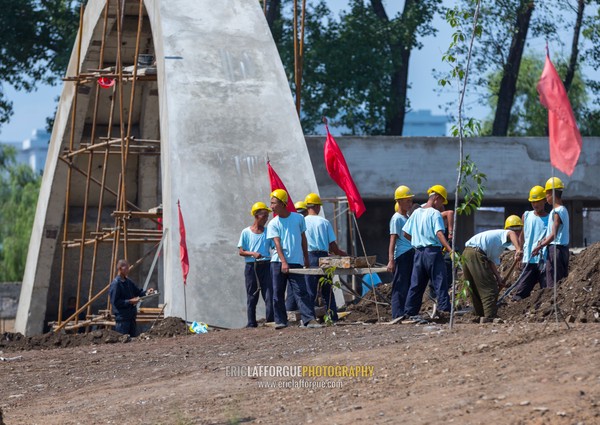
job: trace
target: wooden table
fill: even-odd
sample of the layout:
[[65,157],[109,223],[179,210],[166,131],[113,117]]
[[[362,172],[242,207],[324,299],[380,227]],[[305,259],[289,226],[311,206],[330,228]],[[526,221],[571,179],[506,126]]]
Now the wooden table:
[[[380,273],[387,272],[387,267],[372,267],[370,268],[336,268],[333,273],[335,275],[367,275],[371,273]],[[326,270],[318,267],[312,267],[310,268],[301,268],[289,269],[289,273],[307,275],[326,276]]]

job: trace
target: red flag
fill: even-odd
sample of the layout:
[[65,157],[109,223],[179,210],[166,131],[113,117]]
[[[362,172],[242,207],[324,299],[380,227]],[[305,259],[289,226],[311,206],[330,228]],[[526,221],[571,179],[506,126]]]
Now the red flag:
[[326,125],[327,136],[324,148],[325,165],[330,176],[345,193],[348,199],[350,209],[354,212],[357,218],[361,216],[366,210],[364,203],[350,173],[344,157],[337,143],[329,131],[327,124]]
[[189,272],[189,263],[187,247],[186,240],[186,234],[184,222],[180,206],[179,199],[177,203],[178,209],[179,224],[180,236],[180,258],[183,276],[184,286],[187,280],[187,276]]
[[578,160],[582,147],[582,139],[564,86],[555,68],[547,54],[544,68],[537,86],[541,104],[548,109],[548,119],[550,154],[551,165],[568,175],[572,175]]
[[290,212],[296,212],[296,209],[292,200],[291,196],[282,181],[274,170],[270,164],[270,161],[267,161],[268,171],[271,189],[272,192],[276,189],[281,189],[285,190],[288,194],[287,210]]

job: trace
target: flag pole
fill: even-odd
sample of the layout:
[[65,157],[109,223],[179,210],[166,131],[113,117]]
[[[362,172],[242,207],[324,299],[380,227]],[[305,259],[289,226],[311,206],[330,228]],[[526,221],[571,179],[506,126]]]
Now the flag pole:
[[369,269],[370,282],[372,289],[375,302],[375,306],[378,319],[378,323],[381,319],[379,312],[378,306],[377,297],[374,284],[372,275],[371,266],[367,258],[366,250],[364,244],[354,211],[349,212],[353,218],[355,224],[361,245],[365,258],[367,265],[368,271]]
[[187,286],[184,281],[183,290],[184,288],[183,294],[184,292],[184,319],[186,324],[186,328],[189,329],[188,325],[187,312],[187,303],[186,290],[186,286]]
[[[556,288],[557,284],[556,279],[557,281],[557,244],[554,245],[553,254],[553,302],[554,304],[555,320],[557,324],[559,321],[558,317],[557,294],[557,290]],[[554,182],[555,176],[555,169],[552,165],[552,199],[553,201],[552,210],[554,210],[555,198],[555,186]],[[553,225],[555,212],[551,218],[552,220],[552,227]],[[556,242],[556,240],[553,241]]]

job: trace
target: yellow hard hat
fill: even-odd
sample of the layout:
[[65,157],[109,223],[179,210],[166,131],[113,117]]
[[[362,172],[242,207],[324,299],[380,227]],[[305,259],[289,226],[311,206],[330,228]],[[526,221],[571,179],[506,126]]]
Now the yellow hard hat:
[[545,200],[545,192],[544,188],[538,185],[532,187],[529,193],[529,196],[528,201],[531,202],[536,202],[541,200]]
[[298,210],[303,209],[307,209],[307,206],[305,202],[303,201],[299,201],[294,204],[294,205],[297,211]]
[[305,202],[307,206],[316,205],[322,205],[322,203],[320,197],[315,193],[310,193],[306,196],[305,201]]
[[254,203],[251,209],[251,216],[254,216],[256,213],[257,212],[261,210],[268,210],[266,211],[271,212],[273,211],[269,208],[268,208],[266,204],[262,202],[258,202]]
[[398,187],[397,187],[395,191],[394,198],[396,200],[410,198],[414,197],[410,188],[406,186],[402,185]]
[[448,204],[447,193],[446,188],[441,185],[434,185],[428,189],[427,194],[430,195],[433,193],[435,193],[441,196],[444,200],[443,204],[445,205]]
[[288,195],[286,191],[282,189],[275,189],[275,190],[271,192],[270,197],[272,198],[274,197],[279,200],[285,205],[287,205],[288,199]]
[[523,227],[523,223],[521,219],[521,218],[516,215],[512,215],[506,218],[504,229],[518,228],[522,228]]
[[545,185],[545,189],[546,191],[554,189],[556,190],[560,190],[564,189],[564,183],[557,177],[552,177],[547,180],[547,181]]

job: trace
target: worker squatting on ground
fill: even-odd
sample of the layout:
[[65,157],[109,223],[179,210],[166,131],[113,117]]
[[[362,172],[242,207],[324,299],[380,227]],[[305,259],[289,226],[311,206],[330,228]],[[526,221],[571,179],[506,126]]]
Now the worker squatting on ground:
[[314,305],[307,292],[305,277],[298,274],[290,274],[288,270],[309,265],[308,257],[306,235],[305,237],[306,226],[304,218],[299,213],[292,213],[287,210],[288,195],[286,191],[281,189],[276,189],[271,194],[271,208],[277,216],[272,219],[267,228],[267,238],[273,240],[275,247],[275,252],[271,259],[271,271],[273,286],[273,294],[275,329],[287,328],[287,315],[285,305],[285,294],[288,280],[290,284],[302,317],[302,325],[308,327],[322,327],[316,321],[314,311]]
[[558,177],[552,177],[545,183],[546,201],[553,207],[549,215],[546,237],[533,249],[532,255],[538,255],[544,247],[548,247],[546,266],[546,280],[547,286],[552,287],[557,282],[568,276],[569,254],[569,217],[568,212],[562,202],[562,192],[564,188],[563,182]]
[[532,211],[527,211],[523,214],[522,219],[524,226],[520,236],[520,241],[523,248],[522,271],[519,277],[515,283],[515,295],[512,297],[513,301],[518,301],[530,296],[531,292],[537,283],[543,288],[547,287],[545,276],[545,249],[541,250],[539,254],[535,256],[532,255],[533,248],[545,237],[548,223],[548,214],[544,208],[546,203],[545,192],[544,188],[540,186],[535,186],[531,188],[528,199],[533,209]]
[[272,284],[270,267],[272,240],[267,239],[266,224],[271,210],[262,202],[256,202],[251,209],[251,214],[254,218],[254,224],[242,230],[238,244],[239,255],[245,257],[245,269],[244,273],[247,297],[247,327],[257,327],[256,308],[261,294],[265,304],[267,322],[274,321]]
[[392,317],[393,320],[403,317],[405,313],[405,306],[407,294],[411,283],[411,278],[414,256],[415,251],[410,242],[404,235],[402,229],[408,219],[408,212],[412,206],[414,196],[411,190],[406,186],[401,185],[395,191],[394,197],[396,204],[396,212],[392,217],[390,221],[390,230],[389,259],[387,267],[387,271],[393,274],[391,299]]
[[519,240],[523,225],[522,219],[515,215],[511,215],[506,219],[504,229],[484,231],[474,236],[466,242],[463,254],[463,271],[465,280],[470,281],[471,296],[474,309],[476,314],[482,317],[482,322],[491,321],[496,315],[499,290],[504,284],[496,266],[500,264],[500,255],[511,243],[516,247],[515,261],[520,261],[523,254]]
[[[328,256],[330,252],[342,256],[347,256],[347,253],[339,249],[333,229],[329,221],[323,217],[319,216],[322,204],[320,197],[315,193],[310,193],[305,198],[308,214],[305,218],[309,263],[309,267],[319,267],[319,258]],[[321,294],[322,294],[327,313],[332,321],[338,321],[337,307],[333,291],[333,287],[331,283],[323,283],[321,287]],[[306,275],[306,279],[307,289],[312,302],[315,303],[318,297],[319,281],[319,276]]]
[[137,328],[136,324],[137,310],[136,306],[142,296],[153,294],[156,291],[150,287],[147,291],[137,287],[132,280],[128,278],[129,270],[129,265],[126,260],[122,259],[117,262],[117,275],[110,285],[109,290],[109,296],[116,322],[115,331],[124,334],[128,334],[132,337],[137,337]]
[[428,191],[429,198],[424,207],[415,210],[408,219],[402,230],[406,239],[410,241],[415,250],[411,281],[405,305],[405,315],[410,316],[417,316],[421,307],[423,295],[430,279],[437,294],[438,310],[444,312],[450,312],[450,302],[448,294],[448,286],[444,264],[442,247],[451,253],[452,249],[444,235],[445,228],[440,210],[447,201],[447,190],[442,185],[434,185]]

